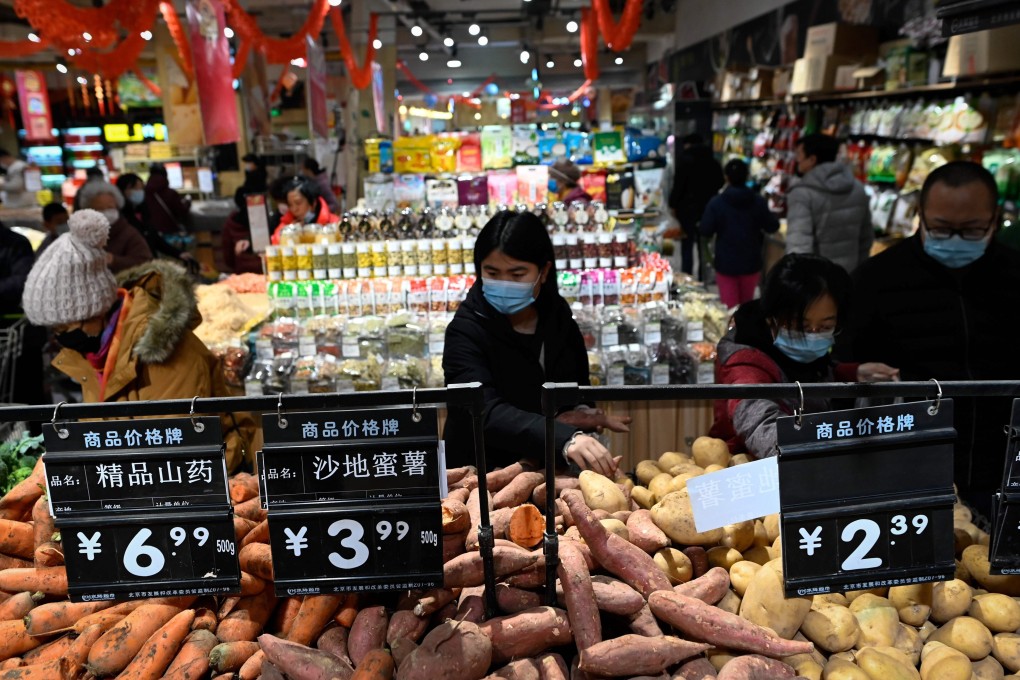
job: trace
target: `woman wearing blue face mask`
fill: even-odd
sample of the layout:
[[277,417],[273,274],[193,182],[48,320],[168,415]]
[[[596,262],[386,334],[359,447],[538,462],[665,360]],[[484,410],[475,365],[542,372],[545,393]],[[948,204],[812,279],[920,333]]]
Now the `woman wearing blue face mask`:
[[286,195],[287,199],[288,212],[282,216],[278,226],[272,236],[272,243],[277,245],[283,227],[293,223],[300,224],[327,224],[339,222],[340,218],[332,213],[313,182],[303,178],[295,178],[289,187]]
[[[543,465],[545,446],[545,421],[541,414],[541,384],[551,381],[589,385],[587,354],[582,335],[565,300],[558,294],[552,242],[540,220],[532,214],[504,211],[492,218],[477,237],[474,256],[478,279],[447,329],[443,365],[447,385],[479,381],[485,388],[485,423],[486,463],[491,470],[526,458]],[[615,419],[583,405],[561,413],[556,422],[556,448],[562,455],[559,461],[614,477],[617,464],[608,450],[586,432],[607,428],[626,432],[628,419]],[[449,466],[474,464],[472,423],[468,413],[451,409],[444,433]]]
[[[792,254],[784,257],[770,271],[763,287],[761,298],[742,304],[734,315],[731,329],[719,343],[716,370],[716,382],[731,384],[747,384],[873,381],[898,380],[898,370],[881,363],[848,364],[835,362],[829,354],[844,319],[852,284],[850,277],[842,267],[822,257],[812,255]],[[760,399],[717,400],[711,434],[727,441],[732,453],[747,453],[757,458],[775,455],[775,422],[777,417],[793,414],[797,404],[791,401]],[[808,412],[832,410],[829,401],[809,399],[804,406]]]

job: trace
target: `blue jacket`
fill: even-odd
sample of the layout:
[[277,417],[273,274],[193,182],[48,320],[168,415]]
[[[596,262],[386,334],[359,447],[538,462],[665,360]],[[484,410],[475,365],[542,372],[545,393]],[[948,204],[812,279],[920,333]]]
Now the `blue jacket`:
[[705,236],[716,236],[714,265],[717,272],[725,275],[736,276],[756,273],[762,269],[763,233],[775,233],[779,227],[778,219],[769,210],[765,200],[749,188],[729,185],[724,191],[709,201],[699,226],[700,233]]

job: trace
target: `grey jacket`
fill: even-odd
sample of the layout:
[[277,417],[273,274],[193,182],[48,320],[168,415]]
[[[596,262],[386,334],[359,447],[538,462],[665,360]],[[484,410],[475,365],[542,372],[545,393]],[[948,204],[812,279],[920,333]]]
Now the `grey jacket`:
[[821,163],[805,175],[802,180],[791,188],[788,195],[788,222],[786,253],[810,253],[823,256],[842,266],[849,272],[868,257],[874,237],[868,198],[862,184],[855,179],[850,168],[842,163]]

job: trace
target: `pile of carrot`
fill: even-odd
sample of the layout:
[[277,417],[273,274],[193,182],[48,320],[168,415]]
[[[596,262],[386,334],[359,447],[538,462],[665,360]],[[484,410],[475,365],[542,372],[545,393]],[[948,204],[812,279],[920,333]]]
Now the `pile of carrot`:
[[634,543],[606,529],[608,519],[626,523],[634,511],[609,514],[591,510],[572,481],[556,479],[560,551],[558,607],[544,606],[545,558],[542,553],[543,516],[538,509],[547,492],[544,476],[515,465],[487,474],[495,536],[498,616],[486,618],[477,530],[481,501],[473,468],[448,470],[450,492],[442,506],[445,587],[422,591],[276,597],[267,520],[259,503],[257,477],[242,472],[229,479],[242,577],[241,594],[227,597],[184,597],[110,602],[70,603],[60,539],[46,508],[41,466],[0,501],[0,680],[40,680],[122,678],[130,680],[275,679],[306,680],[478,680],[485,678],[545,680],[593,680],[604,677],[710,678],[718,675],[709,659],[713,650],[734,650],[763,660],[743,664],[750,668],[768,668],[770,675],[719,674],[722,678],[795,677],[792,667],[777,659],[813,653],[812,643],[784,638],[716,605],[732,591],[727,569],[709,567],[701,547],[688,583],[673,584],[649,554],[664,542],[635,514]]

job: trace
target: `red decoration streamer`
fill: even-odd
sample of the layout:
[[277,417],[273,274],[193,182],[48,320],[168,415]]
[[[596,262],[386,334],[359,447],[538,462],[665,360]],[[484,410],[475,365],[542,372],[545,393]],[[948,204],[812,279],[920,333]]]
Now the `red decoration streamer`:
[[246,40],[240,40],[232,68],[232,74],[234,79],[240,78],[246,65],[250,52],[250,43]]
[[21,41],[0,41],[0,58],[15,58],[27,56],[35,54],[50,46],[44,39],[39,42],[35,42],[27,40]]
[[335,6],[330,13],[331,20],[339,41],[340,49],[352,84],[356,89],[361,90],[370,86],[372,81],[372,65],[375,55],[374,41],[376,40],[378,32],[378,17],[374,12],[370,16],[370,22],[365,57],[362,65],[358,65],[348,38],[341,10]]
[[[52,44],[62,49],[108,47],[119,42],[121,38],[118,26],[129,34],[139,32],[151,21],[154,11],[150,9],[150,3],[133,0],[111,0],[101,8],[80,7],[63,0],[15,0],[13,7],[18,16],[24,18]],[[92,39],[86,42],[82,35],[86,31]]]
[[595,13],[592,9],[584,8],[581,13],[580,42],[584,76],[589,81],[597,80],[600,74],[598,62],[598,27]]
[[327,0],[315,0],[308,17],[302,27],[289,38],[272,38],[264,35],[258,27],[255,19],[241,8],[238,0],[224,0],[230,23],[242,40],[250,42],[252,46],[264,52],[269,63],[278,64],[288,64],[293,59],[305,56],[307,52],[306,37],[311,36],[318,38],[330,8]]
[[435,94],[432,90],[418,79],[414,75],[403,60],[397,60],[396,65],[399,70],[403,73],[409,82],[422,92],[426,94]]
[[159,5],[159,9],[165,21],[178,52],[177,62],[181,70],[189,82],[194,79],[194,74],[190,48],[190,44],[173,6],[170,2],[162,1]]
[[72,58],[75,67],[88,72],[97,73],[110,80],[114,80],[124,73],[134,68],[146,42],[137,31],[126,37],[114,50],[104,53],[86,51]]
[[608,4],[608,0],[592,0],[594,12],[597,18],[598,27],[607,46],[614,52],[622,52],[629,48],[640,24],[643,0],[627,0],[619,23],[615,22]]
[[162,98],[162,91],[160,87],[145,76],[141,70],[136,68],[132,71],[135,76],[151,93],[157,97]]

